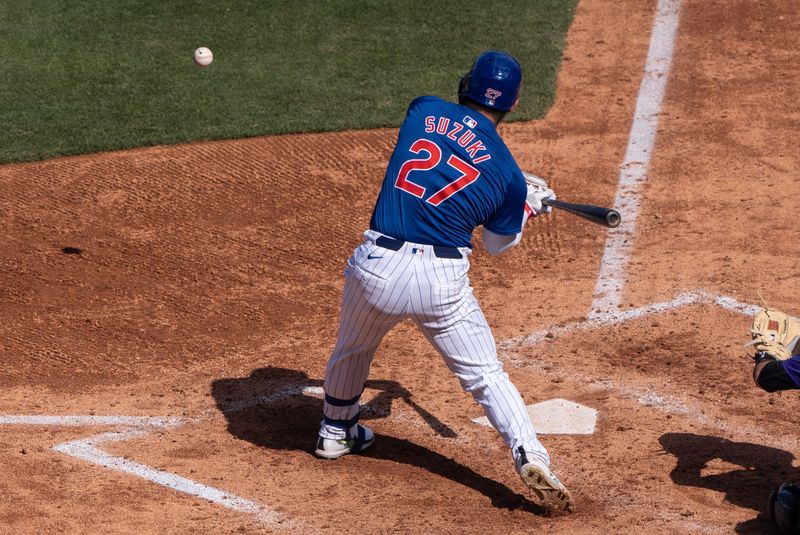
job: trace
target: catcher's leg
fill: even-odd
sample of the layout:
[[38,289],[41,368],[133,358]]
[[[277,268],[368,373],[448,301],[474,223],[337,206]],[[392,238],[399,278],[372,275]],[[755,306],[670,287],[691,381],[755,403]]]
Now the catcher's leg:
[[800,388],[800,357],[793,357],[787,360],[781,361],[769,356],[762,358],[755,366],[753,374],[756,384],[766,391],[771,393],[776,391]]

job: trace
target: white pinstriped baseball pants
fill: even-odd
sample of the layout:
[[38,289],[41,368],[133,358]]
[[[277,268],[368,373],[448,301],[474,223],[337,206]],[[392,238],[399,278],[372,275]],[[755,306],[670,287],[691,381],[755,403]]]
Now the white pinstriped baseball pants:
[[490,422],[500,434],[516,459],[518,446],[549,464],[547,452],[537,437],[522,398],[497,359],[495,340],[469,284],[469,248],[461,248],[462,259],[437,258],[431,246],[406,242],[397,252],[377,246],[374,241],[381,235],[371,230],[364,233],[364,241],[348,260],[337,341],[326,370],[324,414],[320,434],[325,438],[337,438],[358,421],[360,396],[368,377],[370,366],[378,346],[388,331],[403,319],[410,317],[439,352],[464,389],[482,406]]

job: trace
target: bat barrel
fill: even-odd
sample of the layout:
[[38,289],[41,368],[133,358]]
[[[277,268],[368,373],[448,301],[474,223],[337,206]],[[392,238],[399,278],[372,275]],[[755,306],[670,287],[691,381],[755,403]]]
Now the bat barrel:
[[621,216],[617,210],[610,209],[605,218],[607,226],[611,228],[617,227],[621,222]]
[[579,204],[558,200],[544,199],[542,204],[567,211],[595,223],[611,228],[617,227],[621,222],[621,217],[618,211],[608,208],[593,205]]

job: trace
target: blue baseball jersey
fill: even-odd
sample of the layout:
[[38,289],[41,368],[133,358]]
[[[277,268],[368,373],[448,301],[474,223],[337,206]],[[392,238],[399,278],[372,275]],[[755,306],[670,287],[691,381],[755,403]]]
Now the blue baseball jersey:
[[397,144],[388,164],[382,186],[370,222],[370,229],[395,238],[416,243],[456,247],[472,247],[471,238],[474,229],[480,225],[499,235],[513,235],[521,231],[527,190],[524,175],[491,121],[481,113],[436,97],[426,96],[412,100],[399,132]]

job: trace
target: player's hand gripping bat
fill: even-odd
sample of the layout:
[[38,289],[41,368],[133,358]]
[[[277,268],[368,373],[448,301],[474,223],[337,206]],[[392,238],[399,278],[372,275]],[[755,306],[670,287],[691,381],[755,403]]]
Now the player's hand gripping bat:
[[617,227],[621,221],[621,217],[618,211],[608,208],[592,205],[572,203],[554,199],[543,199],[542,204],[555,208],[561,209],[588,220],[594,223],[602,225],[611,228]]
[[[616,210],[592,205],[580,204],[563,201],[555,199],[555,195],[548,185],[546,180],[532,173],[522,171],[528,186],[528,201],[531,206],[537,206],[539,202],[543,205],[564,210],[593,222],[599,224],[612,228],[617,227],[621,221],[621,216]],[[537,207],[536,211],[541,211]]]

